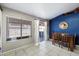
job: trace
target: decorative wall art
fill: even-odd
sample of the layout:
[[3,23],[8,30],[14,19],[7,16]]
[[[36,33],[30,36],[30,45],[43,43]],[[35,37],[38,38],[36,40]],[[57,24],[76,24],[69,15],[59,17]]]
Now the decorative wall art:
[[60,29],[67,29],[68,27],[68,23],[64,21],[60,23],[59,26]]

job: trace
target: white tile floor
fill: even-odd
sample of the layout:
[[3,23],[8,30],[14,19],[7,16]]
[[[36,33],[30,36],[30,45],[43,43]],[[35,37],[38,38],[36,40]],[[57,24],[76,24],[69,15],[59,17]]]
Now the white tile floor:
[[[67,49],[61,48],[57,46],[51,45],[53,44],[49,41],[43,41],[45,42],[41,42],[39,46],[31,45],[27,48],[28,47],[20,48],[22,49],[17,49],[13,51],[10,51],[6,53],[3,53],[4,56],[78,56],[79,54],[76,54],[78,53],[68,51]],[[76,50],[76,52],[77,52],[77,51]]]

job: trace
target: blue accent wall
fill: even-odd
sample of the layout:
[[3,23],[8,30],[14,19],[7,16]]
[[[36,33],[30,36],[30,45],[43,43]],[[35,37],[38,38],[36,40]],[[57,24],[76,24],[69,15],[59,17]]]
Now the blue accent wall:
[[[50,20],[49,22],[49,26],[50,28],[49,29],[50,35],[51,37],[51,33],[54,32],[65,32],[69,34],[69,35],[73,35],[76,34],[76,44],[78,44],[79,46],[79,13],[73,13],[68,15],[64,16],[66,15],[61,15],[55,18]],[[63,30],[59,28],[60,21],[61,23],[62,21],[66,21],[68,24],[68,29]]]

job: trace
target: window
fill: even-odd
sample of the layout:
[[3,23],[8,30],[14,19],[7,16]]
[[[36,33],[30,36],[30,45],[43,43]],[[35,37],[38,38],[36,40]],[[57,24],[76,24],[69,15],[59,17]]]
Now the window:
[[8,20],[8,24],[7,27],[8,25],[7,29],[8,33],[8,38],[19,37],[21,36],[21,20],[10,18]]
[[9,37],[11,38],[16,37],[20,37],[21,35],[20,36],[21,32],[21,25],[19,24],[13,23],[9,23]]
[[7,23],[7,41],[11,40],[12,38],[19,39],[27,38],[31,36],[31,21],[21,20],[13,18],[8,18]]
[[27,21],[22,21],[22,36],[31,36],[31,22]]

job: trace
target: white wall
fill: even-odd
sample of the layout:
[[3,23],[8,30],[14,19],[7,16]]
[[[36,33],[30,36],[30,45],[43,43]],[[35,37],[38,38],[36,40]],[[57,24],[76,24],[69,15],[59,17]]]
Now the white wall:
[[47,27],[48,29],[47,25],[47,21],[43,23],[45,23],[45,31],[44,29],[45,40],[48,40],[48,31]]
[[[0,9],[0,46],[2,50],[2,13]],[[1,49],[0,52],[1,54]]]
[[34,34],[35,39],[34,37],[35,41],[35,45],[38,45],[39,43],[39,30],[38,32],[39,28],[39,20],[34,20],[34,24],[35,30],[34,28],[35,36]]
[[[3,52],[14,49],[18,47],[19,47],[30,44],[35,42],[34,37],[34,32],[35,34],[34,29],[34,19],[36,18],[31,16],[18,12],[17,11],[6,8],[3,8],[3,13],[2,26],[2,30],[3,28],[2,32],[2,36],[3,48]],[[6,17],[10,17],[20,19],[29,20],[27,21],[32,21],[32,37],[25,39],[13,41],[6,41]]]

